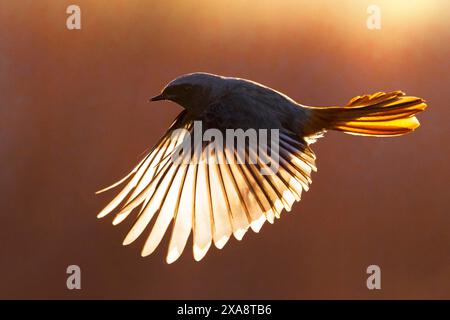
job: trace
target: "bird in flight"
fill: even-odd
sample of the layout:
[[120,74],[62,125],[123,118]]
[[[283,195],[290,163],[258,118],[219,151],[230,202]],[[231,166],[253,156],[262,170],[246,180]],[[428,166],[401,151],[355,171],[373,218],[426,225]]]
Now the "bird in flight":
[[[166,232],[170,229],[171,233],[166,261],[172,263],[180,257],[192,231],[193,239],[193,255],[195,260],[201,260],[213,243],[218,249],[222,249],[232,235],[240,241],[249,228],[258,233],[265,221],[272,223],[280,216],[283,209],[290,211],[295,201],[299,201],[302,193],[310,188],[312,171],[317,171],[315,163],[316,157],[310,146],[328,130],[335,130],[354,135],[380,137],[400,136],[416,129],[420,125],[415,114],[426,109],[423,99],[406,95],[400,91],[386,93],[382,92],[354,97],[344,106],[315,107],[302,105],[286,95],[264,85],[244,79],[197,72],[180,76],[166,85],[160,94],[150,101],[170,100],[184,108],[164,135],[133,170],[121,180],[97,193],[122,185],[122,189],[112,201],[98,214],[98,219],[114,213],[113,225],[119,224],[133,214],[135,221],[122,244],[128,245],[145,233],[146,240],[141,254],[146,257],[157,248]],[[209,130],[224,134],[231,129],[242,132],[253,130],[272,133],[265,140],[259,137],[236,151],[236,143],[224,143],[211,146],[214,139],[191,139],[195,133],[196,123],[201,123],[201,133],[205,134]],[[191,151],[183,152],[186,141],[192,145]],[[276,170],[268,170],[271,163],[277,163]],[[176,153],[184,161],[173,161]]]

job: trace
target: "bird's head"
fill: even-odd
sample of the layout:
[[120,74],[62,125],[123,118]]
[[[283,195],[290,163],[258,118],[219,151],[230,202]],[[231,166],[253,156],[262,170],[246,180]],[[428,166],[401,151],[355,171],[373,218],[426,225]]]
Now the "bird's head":
[[165,86],[160,94],[150,99],[152,101],[169,100],[174,102],[189,110],[207,105],[214,98],[219,94],[224,85],[225,78],[217,75],[200,72],[185,74],[171,81]]

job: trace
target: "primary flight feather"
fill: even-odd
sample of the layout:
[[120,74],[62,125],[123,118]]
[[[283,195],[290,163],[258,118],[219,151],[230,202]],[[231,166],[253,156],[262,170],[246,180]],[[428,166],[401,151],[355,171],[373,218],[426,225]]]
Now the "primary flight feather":
[[[114,224],[119,224],[132,214],[136,220],[124,240],[123,245],[130,244],[143,234],[146,238],[142,253],[145,257],[155,250],[168,230],[172,229],[166,261],[170,264],[180,257],[192,231],[194,259],[198,261],[202,259],[212,244],[221,250],[232,235],[240,241],[248,229],[258,232],[266,220],[273,224],[275,218],[279,218],[283,209],[290,211],[294,202],[300,200],[302,191],[307,191],[311,182],[311,172],[316,170],[315,155],[309,146],[329,129],[356,135],[383,137],[403,135],[420,126],[415,114],[426,109],[423,99],[406,95],[400,91],[359,96],[352,98],[346,106],[314,107],[301,105],[282,93],[252,81],[203,73],[191,73],[179,77],[169,83],[152,101],[169,100],[177,103],[184,108],[157,144],[127,176],[101,192],[123,184],[123,188],[113,200],[98,214],[99,219],[115,211]],[[241,152],[226,143],[212,149],[210,141],[194,141],[196,123],[201,123],[202,134],[211,128],[225,135],[228,129],[259,130],[266,133],[276,130],[277,134],[269,134],[265,148],[260,148],[261,140],[245,145]],[[269,164],[276,161],[278,165],[276,171],[270,171]],[[181,152],[187,141],[191,146],[190,152]],[[181,154],[181,161],[173,161],[174,154]]]

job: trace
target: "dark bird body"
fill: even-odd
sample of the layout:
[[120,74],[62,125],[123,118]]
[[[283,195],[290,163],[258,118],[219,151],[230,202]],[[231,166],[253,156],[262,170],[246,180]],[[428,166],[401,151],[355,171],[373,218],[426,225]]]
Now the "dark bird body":
[[[121,223],[135,208],[140,207],[135,223],[123,243],[130,244],[147,229],[151,229],[141,255],[146,256],[155,250],[172,222],[173,227],[167,260],[170,264],[180,256],[192,230],[193,236],[194,257],[197,261],[204,257],[212,242],[219,248],[223,247],[232,234],[240,241],[249,227],[258,232],[266,220],[273,223],[274,219],[279,217],[283,209],[290,210],[295,201],[299,201],[303,190],[307,191],[311,182],[311,172],[316,170],[314,153],[309,146],[329,129],[356,135],[384,137],[403,135],[418,127],[419,123],[414,115],[425,109],[426,105],[422,99],[405,95],[399,91],[354,97],[346,106],[322,107],[312,107],[301,105],[282,93],[252,81],[203,73],[194,73],[179,77],[168,84],[152,101],[170,100],[179,104],[185,109],[177,118],[161,140],[133,171],[122,180],[103,191],[128,181],[120,193],[98,216],[103,217],[120,207],[113,224]],[[213,163],[191,162],[187,164],[173,163],[170,158],[187,134],[181,133],[174,140],[173,135],[176,130],[182,128],[192,133],[194,121],[201,121],[204,130],[215,129],[224,132],[228,129],[277,129],[279,133],[279,170],[273,175],[263,175],[260,170],[266,166],[258,152],[258,163],[217,162]],[[198,147],[200,158],[229,159],[239,157],[235,152],[228,149],[211,151],[203,144]],[[251,146],[245,149],[245,157],[257,153]],[[272,159],[272,149],[262,155]]]

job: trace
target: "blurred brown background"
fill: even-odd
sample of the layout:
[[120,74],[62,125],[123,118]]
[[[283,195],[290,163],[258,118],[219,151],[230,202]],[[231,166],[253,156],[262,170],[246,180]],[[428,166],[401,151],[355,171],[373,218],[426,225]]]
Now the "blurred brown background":
[[[440,1],[170,1],[106,0],[102,1],[0,0],[0,229],[0,298],[115,298],[136,299],[197,298],[272,299],[347,298],[450,298],[449,131],[450,108],[449,97],[450,1]],[[96,214],[115,192],[94,196],[95,191],[121,177],[135,165],[141,153],[155,142],[182,108],[170,103],[148,104],[147,98],[158,92],[165,83],[178,75],[193,71],[203,71],[247,78],[269,85],[308,105],[336,105],[359,94],[400,89],[428,100],[429,109],[419,116],[422,125],[415,133],[400,138],[384,139],[362,138],[331,132],[314,146],[318,159],[319,172],[314,175],[312,188],[290,214],[286,214],[273,225],[265,225],[259,235],[249,231],[242,242],[232,239],[222,251],[212,248],[201,263],[194,262],[190,247],[174,265],[165,265],[167,239],[154,255],[144,259],[140,257],[142,239],[130,247],[122,247],[121,242],[131,223],[112,228],[109,220],[97,221]],[[372,264],[380,265],[382,272],[382,291],[369,291],[366,287],[366,267]],[[78,264],[82,271],[82,291],[66,290],[66,266]],[[74,3],[81,7],[82,30],[66,30],[66,7]],[[366,29],[367,6],[378,3],[382,14],[382,30]]]

